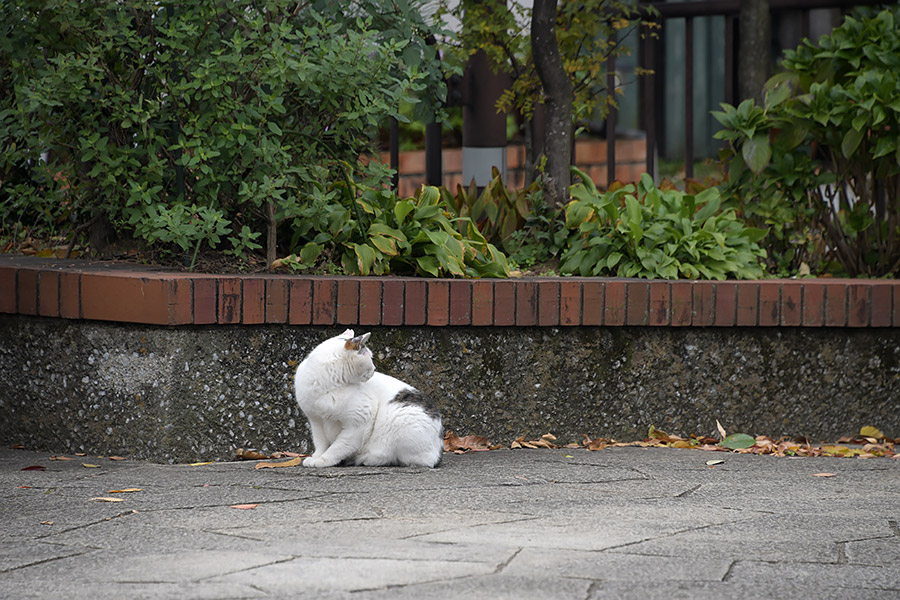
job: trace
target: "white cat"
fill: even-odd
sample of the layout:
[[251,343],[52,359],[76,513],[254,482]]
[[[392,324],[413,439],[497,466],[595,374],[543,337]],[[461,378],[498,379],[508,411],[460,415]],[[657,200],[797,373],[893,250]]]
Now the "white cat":
[[435,467],[440,463],[443,450],[443,429],[440,414],[425,395],[402,381],[375,370],[370,349],[366,347],[370,332],[356,337],[350,329],[319,344],[300,364],[295,375],[295,391],[298,404],[308,419],[315,451],[301,463],[308,467],[326,467],[342,463],[360,465],[394,465]]

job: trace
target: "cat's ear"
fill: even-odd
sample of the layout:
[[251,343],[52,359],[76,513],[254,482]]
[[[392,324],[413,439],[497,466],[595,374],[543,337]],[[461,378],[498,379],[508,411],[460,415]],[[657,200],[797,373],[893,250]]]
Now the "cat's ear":
[[343,333],[336,337],[338,337],[343,338],[348,340],[354,337],[354,330],[350,329],[346,329]]
[[352,338],[345,342],[345,349],[349,351],[360,351],[366,347],[366,344],[371,334],[370,331],[366,333]]

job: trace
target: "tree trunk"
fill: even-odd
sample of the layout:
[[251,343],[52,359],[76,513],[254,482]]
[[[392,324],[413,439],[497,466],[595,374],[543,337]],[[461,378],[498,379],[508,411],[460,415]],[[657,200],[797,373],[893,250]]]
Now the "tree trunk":
[[754,99],[760,103],[763,99],[763,86],[768,77],[768,71],[771,60],[771,26],[768,0],[743,0],[741,3],[739,23],[738,74],[739,94],[741,99]]
[[568,189],[570,181],[571,152],[573,131],[573,89],[571,81],[565,71],[558,47],[555,30],[557,10],[557,0],[534,0],[531,27],[531,43],[536,72],[542,84],[545,100],[546,114],[544,142],[544,153],[547,158],[544,187],[545,199],[550,206],[563,206],[569,199]]

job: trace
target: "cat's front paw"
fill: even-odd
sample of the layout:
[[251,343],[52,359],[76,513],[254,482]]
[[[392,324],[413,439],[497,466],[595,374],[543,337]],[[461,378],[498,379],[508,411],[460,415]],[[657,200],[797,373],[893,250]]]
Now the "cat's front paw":
[[310,456],[304,459],[302,463],[303,467],[323,467],[332,466],[329,462],[321,457]]

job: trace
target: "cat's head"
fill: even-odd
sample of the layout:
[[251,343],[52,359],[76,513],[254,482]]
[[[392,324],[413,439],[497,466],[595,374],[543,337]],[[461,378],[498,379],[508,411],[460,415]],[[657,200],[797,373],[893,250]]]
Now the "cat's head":
[[355,337],[353,330],[347,329],[341,334],[323,342],[313,350],[309,357],[319,362],[323,370],[327,372],[336,384],[351,384],[364,382],[370,379],[375,371],[371,350],[366,346],[371,334],[365,333]]

